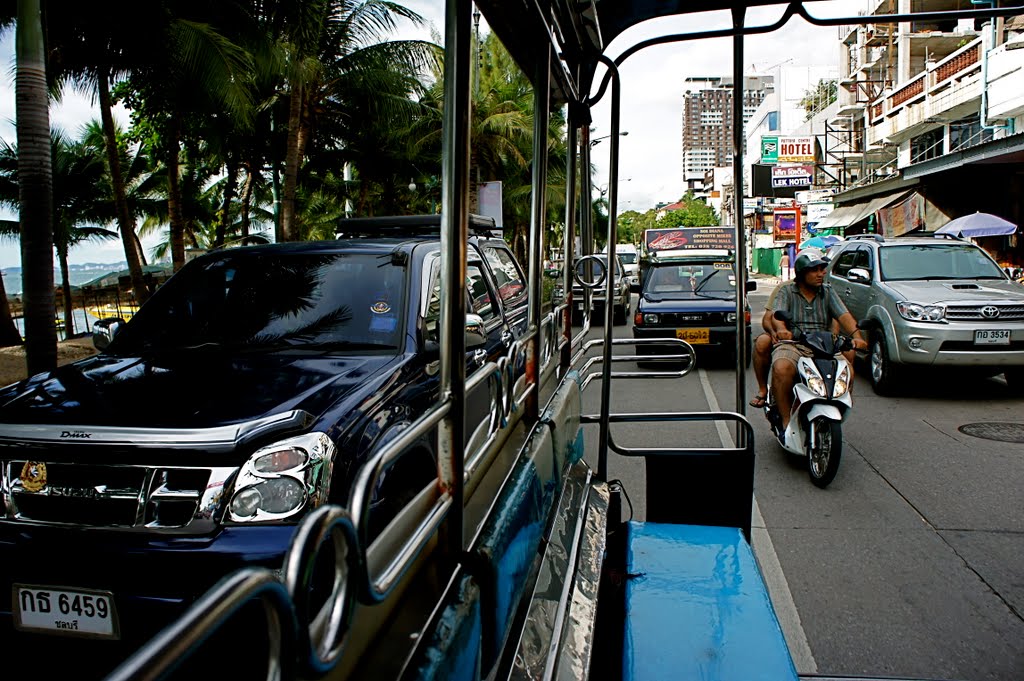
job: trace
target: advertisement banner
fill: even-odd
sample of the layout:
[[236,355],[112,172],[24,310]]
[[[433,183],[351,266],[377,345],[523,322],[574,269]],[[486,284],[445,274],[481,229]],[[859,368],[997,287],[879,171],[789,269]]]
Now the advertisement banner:
[[834,188],[823,188],[821,189],[795,191],[795,200],[801,204],[807,204],[823,202],[831,202],[833,195],[838,191]]
[[895,206],[879,209],[877,213],[881,229],[880,232],[885,236],[898,236],[917,228],[924,226],[924,199],[918,192],[913,192],[909,197]]
[[798,237],[797,230],[797,220],[796,211],[789,210],[785,211],[776,210],[774,216],[774,240],[776,243],[783,242],[796,242]]
[[814,137],[780,137],[778,141],[778,163],[792,163],[797,164],[814,163],[815,159],[814,144]]
[[735,246],[735,230],[732,226],[714,227],[706,227],[649,229],[644,231],[645,245],[647,253],[653,253],[659,251],[697,249],[720,249],[733,250]]
[[762,136],[761,141],[761,154],[760,163],[765,164],[776,164],[778,161],[778,142],[779,138],[776,136]]
[[829,215],[834,210],[834,204],[830,203],[812,203],[807,205],[807,223],[815,223],[819,222]]
[[812,184],[814,172],[814,165],[794,165],[790,166],[776,166],[772,168],[772,184],[773,188],[785,187],[808,186]]

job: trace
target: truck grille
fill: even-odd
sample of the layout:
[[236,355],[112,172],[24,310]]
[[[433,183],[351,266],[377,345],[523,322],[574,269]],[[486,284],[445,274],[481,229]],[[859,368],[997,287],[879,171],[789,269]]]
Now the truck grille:
[[[1024,305],[976,304],[978,305],[962,305],[948,306],[946,310],[946,319],[953,321],[968,321],[999,322],[1024,320]],[[996,311],[995,315],[991,312]]]
[[699,312],[687,312],[685,313],[662,313],[659,315],[660,325],[665,326],[676,326],[681,327],[707,325],[716,325],[725,323],[723,313]]
[[2,461],[3,515],[9,520],[103,528],[165,528],[199,532],[210,528],[226,482],[235,468],[185,468],[120,465],[88,465],[18,460]]

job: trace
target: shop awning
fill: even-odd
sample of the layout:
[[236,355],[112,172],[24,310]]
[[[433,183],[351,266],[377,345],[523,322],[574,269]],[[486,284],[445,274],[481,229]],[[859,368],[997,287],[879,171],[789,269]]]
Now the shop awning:
[[852,217],[859,211],[858,204],[847,206],[842,206],[835,209],[815,225],[814,230],[817,233],[824,229],[829,229],[847,225],[847,217]]
[[868,200],[837,208],[824,219],[815,226],[815,231],[819,232],[823,229],[828,229],[840,227],[851,227],[883,208],[901,201],[907,197],[910,192],[903,192],[875,197]]

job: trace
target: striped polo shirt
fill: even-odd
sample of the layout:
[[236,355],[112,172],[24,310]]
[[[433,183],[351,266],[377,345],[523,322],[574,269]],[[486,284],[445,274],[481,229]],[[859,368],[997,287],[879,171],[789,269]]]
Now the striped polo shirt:
[[831,331],[833,321],[849,311],[830,285],[822,285],[810,302],[802,295],[795,280],[786,282],[778,287],[773,310],[787,310],[792,317],[794,324],[806,333],[817,331]]

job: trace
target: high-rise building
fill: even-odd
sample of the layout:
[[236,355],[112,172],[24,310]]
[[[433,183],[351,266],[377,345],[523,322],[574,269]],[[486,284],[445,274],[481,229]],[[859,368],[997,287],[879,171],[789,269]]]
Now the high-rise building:
[[[684,180],[691,189],[694,182],[702,183],[707,172],[714,168],[732,164],[732,91],[733,79],[729,77],[693,77],[685,79],[684,94],[682,149],[684,166]],[[771,76],[750,76],[744,78],[743,111],[743,121],[747,121],[771,88],[773,80]]]

